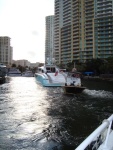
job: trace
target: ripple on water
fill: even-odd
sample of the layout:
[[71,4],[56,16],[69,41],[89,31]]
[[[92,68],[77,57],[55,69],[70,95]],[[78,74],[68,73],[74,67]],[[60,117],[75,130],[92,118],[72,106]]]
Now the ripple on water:
[[0,86],[0,146],[1,149],[9,149],[13,150],[17,149],[28,150],[60,150],[72,150],[88,135],[95,129],[103,119],[113,113],[112,107],[113,107],[112,99],[113,99],[111,92],[106,92],[106,90],[91,90],[87,89],[80,95],[78,97],[74,96],[68,96],[63,94],[62,88],[58,87],[53,88],[43,87],[35,82],[35,79],[31,77],[31,78],[16,77],[14,78],[10,78],[9,82]]
[[93,97],[104,98],[106,99],[107,98],[113,99],[113,93],[108,91],[100,90],[96,91],[98,90],[93,90],[85,89],[84,92],[86,94]]

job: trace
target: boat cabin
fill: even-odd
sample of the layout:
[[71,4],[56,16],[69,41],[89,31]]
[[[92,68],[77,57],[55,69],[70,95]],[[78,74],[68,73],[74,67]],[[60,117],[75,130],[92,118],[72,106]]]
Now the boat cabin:
[[55,73],[56,71],[56,70],[55,66],[47,66],[46,69],[46,73]]
[[68,76],[67,74],[68,77],[79,78],[81,77],[81,73],[79,72],[68,72]]
[[56,66],[52,66],[48,65],[46,66],[38,67],[38,72],[43,73],[55,73],[58,69],[57,70]]

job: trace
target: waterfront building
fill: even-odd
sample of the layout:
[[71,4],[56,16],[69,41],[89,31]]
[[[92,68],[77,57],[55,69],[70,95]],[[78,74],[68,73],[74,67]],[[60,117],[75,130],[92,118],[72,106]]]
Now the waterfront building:
[[55,49],[54,47],[55,53],[55,59],[57,59],[59,64],[66,64],[73,61],[80,62],[85,62],[94,58],[106,58],[113,54],[113,0],[55,0]]
[[50,15],[52,16],[46,16],[46,32],[45,47],[45,63],[47,63],[48,58],[51,62],[53,57],[54,59],[54,15]]
[[18,68],[19,65],[24,67],[28,66],[26,67],[30,67],[30,62],[27,60],[24,59],[20,60],[13,60],[13,64],[15,64]]
[[95,33],[95,46],[94,57],[97,58],[103,58],[103,59],[108,57],[113,56],[113,0],[95,0],[95,14],[94,19],[95,29],[94,27]]
[[[85,62],[92,59],[93,58],[94,58],[93,54],[94,48],[94,0],[82,0],[79,2],[81,2],[78,7],[79,7],[79,12],[77,13],[81,14],[80,18],[80,22],[79,22],[80,24],[79,29],[80,27],[79,33],[80,31],[79,43],[80,47],[79,48],[79,57],[77,59],[78,60],[82,62]],[[80,6],[81,4],[81,8]],[[75,59],[76,60],[76,56]]]
[[32,63],[30,61],[24,59],[20,60],[13,60],[12,63],[16,65],[17,68],[19,65],[23,67],[28,67],[32,68],[37,67],[39,66],[40,62]]
[[[63,63],[65,64],[74,60],[84,62],[88,60],[93,58],[93,51],[94,47],[93,42],[93,28],[94,24],[93,20],[94,16],[94,0],[60,0],[56,0],[55,3],[55,26],[57,26],[57,29],[55,30],[55,34],[57,37],[55,40],[55,45],[57,48],[58,49],[55,48],[55,60],[57,56],[58,58],[56,59],[59,59],[59,63]],[[57,32],[56,31],[60,31],[58,35]],[[58,53],[58,57],[57,55]]]
[[55,13],[54,20],[54,45],[55,59],[57,64],[60,64],[61,62],[61,29],[63,25],[63,0],[55,0],[55,5],[54,3],[55,7],[55,10],[54,15]]
[[63,27],[62,25],[60,32],[61,30],[60,36],[61,34],[60,45],[60,63],[62,64],[66,64],[71,61],[72,61],[73,53],[72,55],[73,47],[72,49],[73,44],[72,46],[73,41],[72,34],[73,36],[72,29],[73,31],[72,26],[72,14],[71,5],[71,1],[65,0],[65,1],[63,0],[63,14],[62,12],[63,16]]
[[8,66],[11,66],[12,62],[13,52],[13,48],[11,46],[10,41],[10,37],[6,36],[0,36],[0,63],[2,63]]

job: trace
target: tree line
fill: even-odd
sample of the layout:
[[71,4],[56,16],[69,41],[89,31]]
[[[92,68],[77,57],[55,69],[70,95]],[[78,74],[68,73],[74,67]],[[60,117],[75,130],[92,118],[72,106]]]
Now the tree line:
[[66,65],[61,64],[58,66],[63,68],[66,67],[66,69],[69,71],[71,71],[74,66],[75,64],[75,66],[77,70],[77,71],[84,72],[92,72],[95,74],[93,75],[108,74],[113,74],[113,57],[109,57],[105,59],[96,58],[98,59],[92,59],[88,61],[87,61],[84,63],[77,61],[73,61],[66,64]]

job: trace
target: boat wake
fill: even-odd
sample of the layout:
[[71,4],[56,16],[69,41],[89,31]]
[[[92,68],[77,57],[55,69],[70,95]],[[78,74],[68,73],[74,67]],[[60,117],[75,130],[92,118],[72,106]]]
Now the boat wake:
[[113,92],[106,91],[102,90],[92,90],[86,89],[82,92],[85,94],[89,95],[90,96],[96,97],[100,98],[98,97],[103,98],[111,98],[109,99],[113,98]]

